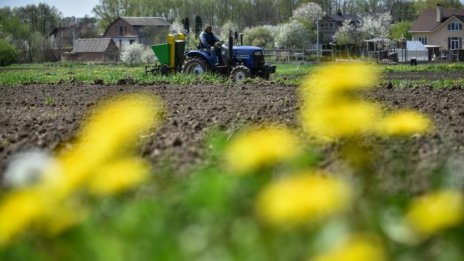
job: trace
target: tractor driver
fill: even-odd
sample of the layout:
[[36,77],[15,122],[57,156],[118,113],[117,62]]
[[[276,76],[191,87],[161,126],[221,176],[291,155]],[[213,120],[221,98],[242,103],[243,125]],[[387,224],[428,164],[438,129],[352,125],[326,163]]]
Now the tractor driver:
[[221,46],[223,42],[222,42],[216,37],[212,31],[212,27],[211,25],[207,25],[205,29],[200,35],[200,47],[203,48],[208,48],[208,49],[214,46],[215,53],[218,58],[218,62],[221,66],[222,65],[224,64],[222,55],[221,50]]

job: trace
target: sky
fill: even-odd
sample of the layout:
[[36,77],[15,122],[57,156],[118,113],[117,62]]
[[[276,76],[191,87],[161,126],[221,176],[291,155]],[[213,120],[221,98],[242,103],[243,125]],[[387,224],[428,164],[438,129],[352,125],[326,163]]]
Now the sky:
[[56,7],[63,15],[65,17],[69,16],[82,17],[86,15],[91,16],[95,16],[92,12],[93,7],[95,7],[99,2],[99,0],[0,0],[0,8],[6,6],[13,7],[17,7],[24,6],[28,4],[46,3],[47,5]]

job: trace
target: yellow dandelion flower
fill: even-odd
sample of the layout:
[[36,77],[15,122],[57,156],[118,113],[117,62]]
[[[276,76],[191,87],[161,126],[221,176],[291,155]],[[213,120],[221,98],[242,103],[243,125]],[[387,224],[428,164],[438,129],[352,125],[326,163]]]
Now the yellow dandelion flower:
[[128,147],[133,146],[141,134],[153,127],[159,122],[159,118],[161,111],[160,103],[155,97],[146,95],[133,94],[128,96],[123,96],[117,99],[104,103],[93,113],[84,126],[79,140],[77,149],[83,150],[88,155],[86,159],[101,162],[115,155],[122,150],[128,149]]
[[146,161],[135,158],[129,158],[125,159],[122,159],[108,165],[103,166],[95,170],[94,176],[90,179],[88,184],[90,192],[99,195],[109,195],[121,192],[138,184],[146,180],[148,176],[149,167]]
[[81,205],[74,202],[61,202],[55,205],[52,209],[49,209],[41,221],[40,225],[43,232],[50,236],[54,236],[84,221],[88,214],[88,210]]
[[359,234],[351,236],[332,249],[328,252],[315,257],[316,258],[310,259],[313,261],[382,261],[387,260],[384,247],[378,237],[371,235],[367,235]]
[[283,127],[271,126],[264,128],[253,128],[237,136],[230,144],[225,153],[225,161],[229,168],[236,174],[241,174],[269,165],[290,159],[299,153],[299,143],[294,133],[289,129]]
[[62,152],[58,155],[56,163],[42,169],[45,173],[39,181],[23,190],[14,191],[6,195],[0,203],[0,245],[5,245],[21,232],[33,225],[42,229],[46,232],[53,235],[81,221],[85,216],[85,212],[80,208],[74,208],[69,205],[75,198],[73,193],[86,185],[95,194],[104,195],[117,193],[141,182],[147,177],[148,163],[133,157],[133,150],[140,135],[149,130],[158,123],[162,108],[154,97],[147,95],[130,95],[114,99],[98,107],[84,126],[76,144],[70,150]]
[[427,237],[439,231],[453,227],[461,223],[464,218],[464,199],[463,194],[457,191],[449,190],[445,190],[441,191],[437,191],[419,198],[413,201],[405,218],[407,224],[420,236]]
[[388,115],[380,121],[379,132],[382,134],[393,136],[407,135],[416,134],[420,134],[425,133],[430,130],[432,124],[431,123],[430,119],[425,116],[424,115],[414,111],[403,111],[399,112],[395,112]]
[[75,148],[60,155],[58,160],[61,166],[61,171],[67,176],[61,181],[61,186],[64,191],[71,191],[90,178],[96,169],[112,160],[116,160],[127,154],[128,155],[136,144],[137,139],[145,132],[154,127],[159,121],[161,110],[159,103],[154,97],[145,95],[129,95],[111,101],[98,108],[85,125]]
[[321,173],[305,173],[294,176],[288,177],[273,183],[264,188],[259,195],[257,201],[257,213],[264,221],[270,224],[285,226],[298,224],[304,222],[311,222],[318,221],[323,218],[339,213],[349,207],[353,197],[351,186],[346,182],[338,178],[319,175]]
[[3,201],[0,206],[0,246],[5,245],[21,232],[25,229],[29,227],[44,214],[47,208],[42,201],[40,195],[37,194],[36,190],[21,190],[10,193]]
[[330,137],[334,138],[350,136],[368,132],[373,129],[381,114],[381,106],[375,103],[363,102],[349,102],[334,104],[327,106],[315,107],[311,106],[303,107],[300,113],[301,124],[302,124],[304,130],[316,137]]
[[323,66],[307,77],[302,83],[303,90],[318,90],[332,92],[351,90],[356,90],[368,88],[374,86],[379,76],[379,70],[374,66],[363,63],[336,63]]

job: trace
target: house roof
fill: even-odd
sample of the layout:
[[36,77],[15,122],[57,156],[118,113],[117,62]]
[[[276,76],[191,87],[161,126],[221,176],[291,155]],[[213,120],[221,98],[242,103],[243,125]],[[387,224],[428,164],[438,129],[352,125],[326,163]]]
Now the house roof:
[[170,23],[168,22],[164,19],[160,17],[120,17],[120,19],[122,19],[132,26],[170,26]]
[[111,38],[91,38],[87,39],[79,39],[74,42],[73,54],[74,53],[98,53],[105,52],[108,46],[112,40]]
[[437,12],[437,8],[427,9],[422,12],[416,21],[412,25],[410,32],[431,32],[434,30],[451,17],[454,16],[460,20],[464,22],[464,10],[458,9],[446,9],[442,8],[443,13],[442,14],[442,18],[441,22],[436,22]]

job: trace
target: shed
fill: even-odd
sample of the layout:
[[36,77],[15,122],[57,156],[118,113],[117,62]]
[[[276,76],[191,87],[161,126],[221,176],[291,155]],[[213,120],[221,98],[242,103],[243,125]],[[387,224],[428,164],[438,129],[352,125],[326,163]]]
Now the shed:
[[74,42],[73,52],[65,54],[65,60],[72,61],[99,62],[99,63],[112,62],[117,62],[119,55],[119,49],[111,38],[91,38],[87,39],[79,39]]

